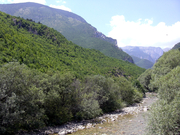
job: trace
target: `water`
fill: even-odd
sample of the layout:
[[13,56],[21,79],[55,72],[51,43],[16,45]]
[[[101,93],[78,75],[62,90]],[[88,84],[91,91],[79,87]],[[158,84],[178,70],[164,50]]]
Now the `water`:
[[[100,124],[96,125],[96,127],[88,129],[86,129],[73,133],[73,135],[142,135],[146,133],[147,118],[146,114],[148,113],[143,111],[140,112],[136,114],[129,114],[121,116],[120,115],[117,121],[108,123]],[[157,98],[151,94],[148,93],[147,96],[148,98],[145,99],[143,104],[141,105],[144,106],[149,106],[154,102],[158,99]]]

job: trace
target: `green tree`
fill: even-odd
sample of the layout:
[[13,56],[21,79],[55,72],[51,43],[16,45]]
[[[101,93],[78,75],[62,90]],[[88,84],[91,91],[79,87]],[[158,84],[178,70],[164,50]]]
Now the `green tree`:
[[0,128],[2,133],[6,133],[10,134],[20,129],[28,129],[28,130],[44,126],[45,115],[44,114],[44,110],[42,106],[43,104],[44,95],[42,90],[39,86],[38,88],[39,80],[39,73],[34,70],[29,70],[26,65],[21,65],[18,63],[10,63],[5,65],[0,68],[0,122]]

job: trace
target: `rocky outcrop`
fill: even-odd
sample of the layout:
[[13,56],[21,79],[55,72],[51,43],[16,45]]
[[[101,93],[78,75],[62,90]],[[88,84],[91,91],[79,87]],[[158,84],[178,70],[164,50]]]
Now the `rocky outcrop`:
[[102,33],[98,31],[96,30],[98,29],[93,29],[95,30],[94,33],[94,37],[99,38],[108,42],[111,43],[117,47],[118,47],[117,44],[117,40],[109,37],[107,37]]

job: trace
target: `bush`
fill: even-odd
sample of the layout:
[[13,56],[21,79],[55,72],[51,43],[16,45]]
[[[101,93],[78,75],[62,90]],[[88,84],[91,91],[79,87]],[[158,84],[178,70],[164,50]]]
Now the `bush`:
[[172,135],[179,134],[180,132],[180,97],[176,97],[176,99],[172,102],[170,104],[165,100],[161,100],[156,103],[152,106],[149,114],[148,123],[148,134],[151,135],[167,135],[174,134]]
[[97,85],[93,84],[91,84],[93,83],[88,81],[83,83],[82,83],[78,80],[77,80],[73,82],[72,87],[73,87],[72,90],[73,91],[72,98],[71,108],[74,118],[79,120],[86,119],[90,119],[95,117],[101,114],[102,113],[102,109],[101,111],[97,98],[98,96],[97,94],[100,89]]
[[62,75],[58,72],[51,77],[50,76],[48,81],[49,83],[47,87],[48,88],[45,93],[46,93],[45,102],[44,104],[45,112],[48,117],[48,124],[56,124],[56,125],[65,123],[66,122],[71,120],[72,118],[71,108],[71,104],[72,100],[71,101],[72,94],[71,85],[73,81],[74,77],[74,76],[69,73]]
[[116,82],[119,87],[118,92],[121,96],[122,101],[125,102],[126,105],[131,105],[133,102],[134,88],[133,90],[132,84],[125,78],[123,77],[114,78],[116,79]]
[[180,132],[180,83],[179,85],[180,77],[180,67],[178,66],[172,70],[166,75],[160,78],[158,82],[159,82],[159,86],[158,84],[159,90],[158,89],[159,97],[159,101],[155,104],[152,107],[149,116],[149,121],[148,128],[149,134],[161,134],[165,135],[174,134],[179,134]]
[[143,87],[144,87],[146,91],[152,91],[149,86],[150,82],[151,78],[152,79],[151,75],[152,71],[152,69],[147,69],[144,73],[139,76],[138,80]]
[[97,100],[98,100],[100,107],[103,111],[104,112],[109,112],[117,110],[115,109],[120,109],[122,106],[122,96],[120,92],[119,85],[115,83],[113,79],[111,78],[105,78],[104,76],[96,75],[94,76],[89,77],[85,80],[91,82],[95,85],[96,85],[101,88],[97,91],[98,96]]
[[21,64],[14,62],[16,63],[10,63],[5,65],[0,68],[0,122],[0,132],[8,134],[12,134],[16,131],[20,129],[28,129],[28,130],[41,127],[45,125],[44,120],[45,120],[44,109],[42,108],[44,95],[42,89],[37,85],[40,84],[39,78],[40,80],[41,76],[43,78],[40,73],[39,73],[34,70],[30,70],[24,65],[19,65]]
[[166,101],[170,102],[177,96],[179,96],[180,92],[180,68],[178,65],[178,67],[174,69],[169,73],[161,78],[159,81],[159,88],[158,92],[159,94],[159,98],[161,99],[168,100]]

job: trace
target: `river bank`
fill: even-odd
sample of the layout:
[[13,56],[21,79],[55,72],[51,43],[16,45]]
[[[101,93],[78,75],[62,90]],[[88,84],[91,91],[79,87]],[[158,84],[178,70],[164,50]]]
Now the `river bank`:
[[129,107],[126,107],[121,110],[118,110],[112,113],[106,114],[95,119],[90,120],[86,120],[79,122],[70,122],[61,126],[51,127],[45,127],[47,128],[41,130],[37,130],[36,132],[27,133],[26,135],[34,134],[35,135],[64,135],[68,134],[81,135],[97,135],[102,134],[106,135],[113,134],[136,134],[136,133],[140,134],[144,133],[145,127],[146,126],[145,121],[146,121],[143,117],[144,112],[148,111],[150,107],[151,104],[157,100],[156,94],[152,93],[146,93],[146,98],[143,98],[142,102],[140,103],[135,104]]

